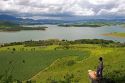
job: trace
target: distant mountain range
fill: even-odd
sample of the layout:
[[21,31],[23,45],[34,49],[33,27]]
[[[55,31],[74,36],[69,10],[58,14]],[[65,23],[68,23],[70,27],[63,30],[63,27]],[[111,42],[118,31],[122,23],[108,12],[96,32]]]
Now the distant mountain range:
[[53,24],[65,22],[67,21],[59,20],[45,19],[38,20],[30,19],[24,19],[15,17],[10,15],[6,15],[2,14],[1,16],[0,14],[0,21],[9,21],[21,24]]
[[97,19],[93,18],[95,19],[91,18],[87,19],[87,18],[80,20],[62,20],[48,19],[35,20],[33,19],[26,19],[18,18],[14,16],[2,14],[0,16],[0,21],[10,21],[20,24],[56,24],[67,23],[71,23],[82,22],[86,22],[97,21],[101,22],[100,21],[104,22],[102,21],[112,21],[125,22],[125,19],[116,19],[118,18],[110,19]]
[[3,14],[1,15],[0,16],[0,20],[6,20],[11,21],[22,20],[21,18],[17,18],[13,16],[9,15],[5,15]]

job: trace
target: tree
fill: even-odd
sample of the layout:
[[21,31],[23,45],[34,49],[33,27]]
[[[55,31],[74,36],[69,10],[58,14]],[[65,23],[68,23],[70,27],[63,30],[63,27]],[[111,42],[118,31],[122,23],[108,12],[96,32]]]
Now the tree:
[[13,47],[13,51],[16,51],[15,47],[14,49]]

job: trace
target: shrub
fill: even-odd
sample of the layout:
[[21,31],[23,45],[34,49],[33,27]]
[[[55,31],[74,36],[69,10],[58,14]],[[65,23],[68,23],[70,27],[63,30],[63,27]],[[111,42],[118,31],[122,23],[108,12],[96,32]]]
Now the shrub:
[[76,62],[74,60],[70,60],[67,62],[67,66],[71,66],[75,64]]

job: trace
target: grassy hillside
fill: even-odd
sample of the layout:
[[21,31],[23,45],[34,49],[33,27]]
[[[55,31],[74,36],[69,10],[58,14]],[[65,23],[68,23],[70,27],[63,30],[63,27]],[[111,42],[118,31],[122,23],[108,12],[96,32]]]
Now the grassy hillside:
[[14,28],[18,26],[19,25],[12,22],[6,21],[0,21],[0,29],[5,28]]
[[[104,71],[104,78],[115,82],[110,82],[113,83],[124,83],[125,72],[125,55],[124,57],[125,52],[125,48],[123,47],[104,47],[98,44],[76,44],[74,45],[70,45],[68,49],[66,49],[59,45],[44,46],[36,47],[24,47],[23,45],[13,46],[1,47],[0,50],[0,75],[1,73],[0,78],[1,80],[6,78],[4,76],[9,75],[7,76],[12,75],[11,79],[12,78],[14,80],[30,80],[34,83],[34,82],[39,83],[88,83],[88,76],[87,72],[89,69],[96,70],[98,64],[98,60],[99,56],[102,56],[104,59],[104,66],[105,64]],[[10,77],[7,78],[10,80]]]
[[[57,60],[47,68],[43,70],[33,77],[30,79],[37,82],[35,83],[88,83],[88,77],[87,70],[92,69],[92,70],[96,70],[98,62],[98,57],[101,56],[104,58],[104,66],[105,64],[104,71],[104,78],[107,79],[109,80],[107,81],[113,81],[110,83],[124,83],[125,72],[125,52],[125,48],[110,48],[97,46],[83,45],[77,45],[75,46],[77,50],[85,50],[90,52],[89,57],[85,59],[84,58],[79,60],[78,61],[79,56],[71,56],[62,58]],[[70,63],[71,61],[71,64],[69,65],[66,64]],[[67,82],[68,81],[70,82]]]

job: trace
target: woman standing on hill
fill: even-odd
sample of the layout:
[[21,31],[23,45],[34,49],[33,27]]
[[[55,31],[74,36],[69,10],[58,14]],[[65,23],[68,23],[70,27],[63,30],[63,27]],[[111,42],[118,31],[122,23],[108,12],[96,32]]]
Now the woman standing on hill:
[[92,83],[101,83],[102,77],[103,79],[103,73],[102,75],[103,69],[103,58],[101,56],[99,59],[99,64],[97,68],[97,71],[88,70],[90,81]]
[[103,77],[103,58],[101,56],[99,59],[99,64],[97,68],[97,73],[98,83],[101,83],[101,81]]

